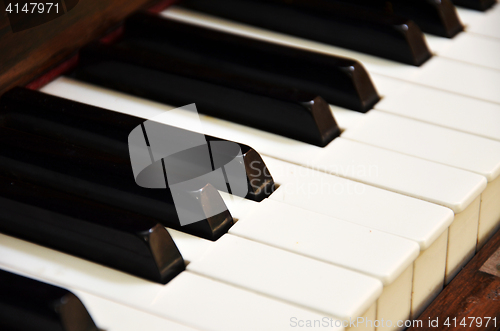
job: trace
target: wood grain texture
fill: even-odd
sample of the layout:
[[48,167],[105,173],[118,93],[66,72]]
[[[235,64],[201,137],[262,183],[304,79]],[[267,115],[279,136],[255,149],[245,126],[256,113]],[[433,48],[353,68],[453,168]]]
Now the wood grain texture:
[[13,33],[10,27],[7,15],[1,5],[0,22],[0,95],[13,86],[24,85],[65,59],[73,55],[82,46],[99,37],[120,24],[121,21],[131,13],[158,3],[158,1],[150,0],[81,0],[73,9],[62,16],[46,23],[21,32]]
[[[500,330],[500,278],[484,272],[478,271],[481,267],[500,246],[500,230],[488,242],[444,290],[440,294],[418,319],[422,321],[422,327],[413,327],[408,329],[408,331],[439,330]],[[483,320],[481,327],[474,323],[469,327],[472,317],[476,318],[481,317]],[[429,319],[434,320],[439,317],[439,323],[438,327],[429,326]],[[485,317],[496,318],[496,327],[492,320],[486,328],[485,324]],[[449,317],[452,325],[446,327],[443,323]],[[465,317],[467,326],[458,325]],[[456,328],[453,322],[452,318],[457,318]]]

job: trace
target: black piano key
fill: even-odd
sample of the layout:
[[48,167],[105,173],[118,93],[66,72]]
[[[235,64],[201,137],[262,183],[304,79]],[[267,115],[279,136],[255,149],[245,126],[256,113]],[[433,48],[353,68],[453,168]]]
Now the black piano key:
[[485,11],[492,7],[492,6],[496,4],[497,0],[452,0],[455,5],[464,7],[480,11]]
[[[250,78],[229,74],[213,74],[226,81],[229,86],[158,70],[169,56],[150,56],[142,53],[140,61],[144,63],[155,63],[155,69],[135,63],[131,64],[124,61],[105,59],[96,63],[88,63],[76,70],[75,77],[91,83],[178,107],[195,102],[200,112],[206,114],[274,133],[322,147],[340,135],[340,130],[332,115],[328,104],[319,96],[298,92],[293,89],[264,85],[259,81],[255,82]],[[264,91],[268,88],[281,97],[274,97],[247,91],[246,86],[257,86]],[[212,76],[212,72],[207,71],[203,68],[195,68],[194,70]],[[82,58],[87,57],[91,50],[82,52]],[[128,55],[132,55],[132,48],[125,51]],[[174,67],[178,64],[166,64]],[[92,55],[96,54],[93,48]]]
[[[242,84],[245,80],[244,88],[260,94],[280,97],[280,88],[296,89],[314,95],[319,95],[332,104],[362,112],[368,111],[380,99],[364,67],[358,62],[354,60],[293,48],[197,26],[146,14],[136,14],[125,22],[125,37],[113,47],[101,48],[97,58],[116,59],[167,72],[198,78],[231,87],[234,86],[234,80],[238,77],[237,83]],[[157,60],[149,60],[145,54],[163,56]]]
[[21,276],[0,269],[0,330],[9,331],[100,331],[97,327],[82,302],[72,293],[68,290]]
[[[169,189],[152,189],[142,187],[136,184],[129,161],[109,154],[14,130],[7,128],[0,128],[0,142],[2,146],[0,153],[0,174],[11,176],[42,186],[72,194],[94,201],[154,218],[158,222],[166,226],[210,240],[216,240],[232,226],[233,220],[217,190],[209,184],[201,188],[196,188],[191,191],[171,193]],[[185,204],[189,203],[190,211],[201,220],[181,227],[173,194],[181,197]]]
[[[92,149],[115,156],[124,160],[129,160],[128,136],[133,129],[142,124],[145,120],[137,117],[99,108],[35,91],[18,87],[6,92],[0,99],[0,126],[13,128],[17,130],[53,138],[60,141]],[[244,197],[256,201],[260,201],[269,196],[274,190],[274,181],[265,164],[258,153],[249,146],[242,144],[238,144],[241,154],[238,158],[245,168],[248,192]],[[196,150],[179,155],[176,163],[179,175],[188,174],[193,174],[195,165],[188,161],[189,154],[196,153]],[[212,149],[212,153],[216,153],[214,159],[218,159],[228,162],[234,158],[236,154],[223,155],[227,150]],[[205,135],[206,140],[210,142],[223,141],[220,139]],[[174,128],[165,125],[166,130]],[[215,188],[223,190],[220,186]],[[180,132],[185,130],[176,129]],[[173,156],[167,159],[172,160]]]
[[264,28],[362,52],[408,64],[419,66],[429,59],[431,55],[420,29],[414,22],[398,16],[375,12],[346,4],[330,2],[323,0],[213,0],[209,1],[199,0],[183,0],[178,6]]
[[395,14],[413,20],[425,32],[444,37],[451,38],[463,30],[463,27],[453,4],[450,0],[442,0],[438,1],[432,0],[323,0],[334,3],[346,3],[359,6],[379,12],[384,12],[388,14]]
[[165,284],[186,268],[184,261],[170,235],[164,227],[151,218],[101,204],[84,198],[17,179],[15,175],[2,175],[0,179],[0,232],[26,240],[70,254],[156,282]]

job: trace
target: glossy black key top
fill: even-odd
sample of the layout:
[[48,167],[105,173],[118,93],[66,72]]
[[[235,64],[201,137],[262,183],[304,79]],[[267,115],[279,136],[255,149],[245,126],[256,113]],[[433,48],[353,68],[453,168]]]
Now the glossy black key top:
[[[112,48],[101,48],[97,58],[115,59],[173,73],[218,83],[230,87],[244,80],[243,88],[262,94],[279,97],[281,88],[295,89],[313,95],[319,95],[331,104],[363,112],[368,111],[380,99],[364,67],[358,61],[285,46],[214,30],[146,14],[136,14],[125,22],[125,37]],[[148,60],[146,54],[159,56],[164,55],[160,60]]]
[[420,29],[414,22],[398,16],[375,12],[358,7],[340,3],[336,3],[325,0],[183,0],[178,6],[244,23],[337,46],[346,48],[413,65],[419,66],[429,59],[431,55]]
[[100,331],[97,327],[83,304],[75,295],[68,290],[21,276],[0,269],[0,330],[9,331]]
[[492,7],[498,1],[494,0],[452,0],[455,5],[481,11],[485,11]]
[[185,269],[184,261],[170,235],[164,227],[151,218],[99,203],[71,194],[16,179],[15,175],[0,176],[0,232],[26,240],[70,254],[159,283],[166,283]]
[[[204,187],[197,187],[190,191],[172,192],[168,189],[154,189],[142,187],[136,184],[129,161],[109,154],[64,143],[54,140],[6,128],[0,128],[0,142],[2,146],[0,153],[0,172],[8,176],[16,176],[21,180],[32,182],[37,185],[77,195],[84,198],[151,217],[165,226],[215,241],[228,230],[234,222],[217,190],[208,184]],[[182,227],[174,201],[177,196],[183,201],[183,206],[188,205],[191,213],[201,220]]]
[[[230,86],[225,86],[220,84],[158,70],[163,65],[174,66],[178,64],[166,63],[168,56],[150,56],[146,54],[140,58],[145,63],[155,63],[155,69],[138,64],[132,64],[117,60],[105,60],[94,63],[87,63],[75,72],[76,78],[98,85],[179,107],[196,102],[199,112],[274,133],[294,139],[319,146],[325,146],[332,140],[340,135],[340,131],[332,115],[328,104],[321,97],[299,92],[293,89],[262,85],[260,81],[256,83],[249,79],[234,75],[219,75],[217,78],[226,80]],[[280,96],[279,98],[247,91],[245,86],[257,86],[261,89],[268,88]],[[213,75],[202,68],[194,68],[195,72],[204,72]],[[88,53],[82,52],[82,58],[86,57]],[[133,53],[127,51],[128,56]]]
[[[137,117],[92,106],[23,88],[14,88],[3,95],[0,99],[0,126],[13,128],[17,130],[53,138],[60,141],[96,150],[119,158],[123,160],[129,160],[129,135],[133,129],[143,124],[145,120]],[[244,168],[247,185],[247,193],[241,196],[256,201],[260,201],[270,195],[274,190],[274,181],[259,154],[249,146],[241,144],[237,144],[240,150],[239,154],[234,153],[230,148],[211,148],[212,158],[216,161],[221,160],[218,165],[213,165],[217,169],[231,161],[235,158]],[[183,177],[187,174],[195,177],[194,172],[201,176],[204,169],[194,170],[197,165],[190,161],[190,154],[199,155],[204,147],[200,145],[199,150],[187,151],[179,154],[177,158],[172,156],[168,158],[171,162],[168,168],[169,173],[176,171],[175,177]],[[209,136],[204,136],[210,146],[219,144],[222,140]],[[186,132],[190,133],[189,138],[193,136],[192,132],[173,128],[165,125],[165,130],[176,130],[180,136],[184,136]],[[216,186],[217,189],[227,191],[222,187]]]
[[436,35],[450,38],[463,31],[463,27],[460,21],[455,8],[451,0],[442,0],[438,1],[434,0],[323,0],[334,3],[346,3],[370,9],[376,12],[383,12],[389,14],[395,14],[412,20],[425,32]]

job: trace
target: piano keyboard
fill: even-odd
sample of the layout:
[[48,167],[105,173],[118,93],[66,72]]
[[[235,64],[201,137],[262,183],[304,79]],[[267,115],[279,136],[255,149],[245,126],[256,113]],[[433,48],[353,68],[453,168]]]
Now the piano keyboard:
[[[500,227],[500,34],[500,6],[496,5],[484,13],[462,8],[458,10],[466,29],[451,39],[425,34],[432,57],[418,67],[213,16],[185,8],[180,5],[161,12],[160,17],[280,45],[358,60],[366,69],[382,99],[366,113],[330,104],[331,112],[342,133],[329,138],[325,146],[278,130],[279,121],[266,128],[234,120],[229,113],[215,117],[200,113],[203,134],[251,146],[260,154],[267,168],[277,187],[266,199],[254,201],[223,192],[218,192],[235,223],[221,238],[163,223],[185,262],[185,271],[175,270],[175,277],[165,284],[99,259],[98,255],[76,253],[68,249],[47,247],[28,231],[17,236],[34,242],[26,241],[7,234],[0,234],[0,269],[71,290],[82,302],[97,326],[104,330],[287,330],[304,327],[339,330],[401,330],[410,325],[485,243]],[[40,89],[42,93],[63,98],[140,118],[149,119],[177,107],[123,92],[98,81],[85,82],[78,75],[60,77]],[[50,118],[33,117],[38,121],[48,121],[44,129],[37,130],[27,122],[17,127],[6,120],[0,121],[4,133],[13,128],[28,134],[45,135],[57,124]],[[188,112],[180,112],[163,120],[164,124],[195,132],[200,129]],[[69,182],[69,189],[54,197],[62,201],[82,201],[82,191]],[[0,167],[5,173],[12,164],[5,161],[13,155],[1,152]],[[33,181],[17,164],[10,181],[18,176]],[[69,137],[54,143],[54,150],[77,138]],[[98,200],[95,210],[108,210],[107,200]],[[9,223],[15,212],[0,220]]]

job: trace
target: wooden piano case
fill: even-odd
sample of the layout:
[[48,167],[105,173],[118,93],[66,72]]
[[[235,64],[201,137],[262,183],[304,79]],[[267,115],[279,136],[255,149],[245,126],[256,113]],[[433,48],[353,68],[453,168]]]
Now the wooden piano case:
[[[119,27],[122,20],[135,11],[141,10],[160,11],[175,1],[169,0],[164,1],[144,0],[79,0],[73,9],[58,17],[46,23],[18,32],[13,32],[7,14],[4,0],[0,0],[0,95],[14,86],[23,86],[75,55],[79,48]],[[66,65],[71,66],[71,61]]]

